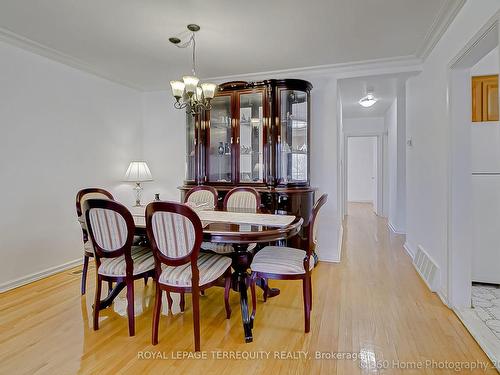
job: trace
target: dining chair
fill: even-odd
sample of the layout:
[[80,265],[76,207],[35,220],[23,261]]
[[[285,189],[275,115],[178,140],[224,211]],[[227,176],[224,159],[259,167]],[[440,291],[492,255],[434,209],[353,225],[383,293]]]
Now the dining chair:
[[184,203],[192,204],[192,207],[198,207],[201,209],[213,209],[217,207],[218,198],[218,194],[217,190],[213,187],[204,185],[200,185],[194,187],[187,192],[185,196]]
[[88,234],[93,246],[97,277],[93,316],[93,330],[99,330],[99,319],[101,288],[102,281],[109,281],[125,284],[127,289],[127,310],[129,330],[129,335],[134,337],[135,331],[134,306],[134,280],[154,275],[154,258],[150,248],[142,246],[133,246],[135,224],[132,215],[127,208],[118,202],[102,199],[86,199],[83,208]]
[[203,234],[201,221],[195,211],[186,205],[173,202],[152,202],[146,208],[146,231],[154,254],[156,287],[155,302],[153,313],[152,340],[153,345],[158,344],[158,333],[161,308],[162,292],[191,293],[193,312],[195,351],[200,351],[200,313],[199,308],[200,292],[216,284],[218,279],[224,275],[225,287],[224,297],[226,313],[226,318],[230,318],[229,292],[231,284],[231,259],[227,257],[208,253],[200,253],[200,247],[202,240]]
[[[235,187],[228,192],[225,197],[223,203],[223,207],[224,211],[230,211],[256,213],[260,211],[261,200],[260,195],[257,190],[251,187]],[[203,250],[207,250],[219,254],[229,255],[235,252],[233,245],[229,244],[219,243],[203,242],[201,246]],[[256,242],[249,245],[248,249],[252,250],[256,248]]]
[[260,211],[261,201],[260,195],[256,189],[252,187],[235,187],[228,192],[225,197],[223,202],[223,206],[224,210],[229,211],[233,211],[255,213]]
[[303,292],[305,323],[305,332],[310,332],[310,313],[312,309],[312,291],[311,272],[314,267],[314,261],[313,252],[316,247],[317,220],[320,209],[327,201],[328,194],[323,194],[316,202],[311,213],[306,231],[308,236],[308,244],[307,251],[288,247],[266,246],[256,253],[250,266],[252,273],[251,272],[250,282],[252,298],[252,312],[251,319],[254,320],[256,312],[256,290],[255,286],[257,278],[263,278],[285,280],[302,280],[303,284]]
[[[82,233],[84,256],[84,260],[82,273],[81,286],[81,295],[84,295],[86,291],[86,282],[88,269],[89,259],[94,257],[94,253],[91,242],[89,240],[87,231],[83,221],[82,220],[82,204],[88,199],[94,199],[92,198],[114,200],[113,195],[109,192],[103,189],[99,188],[88,188],[78,191],[76,197],[76,209],[77,215],[80,220],[81,230],[82,228]],[[111,290],[111,284],[110,287]]]

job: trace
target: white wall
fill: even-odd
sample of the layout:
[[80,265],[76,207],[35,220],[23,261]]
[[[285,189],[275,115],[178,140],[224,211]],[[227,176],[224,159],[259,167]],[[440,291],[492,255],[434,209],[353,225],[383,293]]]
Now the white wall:
[[386,130],[383,117],[369,117],[367,118],[347,118],[343,119],[343,127],[344,133],[349,134],[377,133],[382,133]]
[[348,201],[353,202],[367,202],[374,203],[374,199],[376,194],[375,178],[376,174],[375,164],[376,152],[376,137],[348,137],[347,178],[348,176]]
[[132,202],[133,196],[130,186],[120,183],[130,160],[139,157],[142,142],[139,93],[132,90],[9,45],[0,41],[0,121],[2,132],[0,139],[0,195],[2,199],[2,214],[0,218],[0,247],[2,258],[0,265],[0,289],[10,286],[12,281],[82,258],[81,229],[76,219],[75,196],[80,187],[100,186],[111,190],[119,200]]
[[178,110],[173,107],[174,99],[169,91],[142,93],[143,133],[143,155],[151,169],[154,181],[143,184],[144,188],[143,196],[145,201],[152,201],[155,193],[160,193],[161,200],[169,200],[180,201],[180,192],[177,188],[183,184],[185,172],[186,132],[186,114],[184,110]]
[[447,104],[448,82],[448,64],[474,35],[500,7],[498,0],[467,1],[423,65],[423,72],[418,76],[410,79],[407,83],[407,101],[406,105],[407,137],[412,137],[414,147],[408,148],[406,176],[407,196],[407,246],[411,252],[415,252],[417,246],[421,245],[436,262],[439,268],[439,292],[446,300],[448,287],[447,282],[447,257],[448,193],[448,162],[449,134]]

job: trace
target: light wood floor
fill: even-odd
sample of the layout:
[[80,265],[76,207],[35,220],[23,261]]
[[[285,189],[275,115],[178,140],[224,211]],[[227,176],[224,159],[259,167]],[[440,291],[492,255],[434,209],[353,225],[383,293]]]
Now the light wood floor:
[[[478,361],[489,363],[486,356],[456,317],[434,294],[430,293],[413,268],[402,246],[402,236],[389,235],[386,221],[375,217],[367,204],[351,204],[344,234],[344,245],[341,264],[320,263],[313,274],[314,299],[311,332],[304,335],[301,282],[273,282],[283,293],[263,304],[260,294],[253,343],[244,344],[237,294],[230,295],[233,314],[230,320],[225,319],[222,289],[212,288],[201,301],[201,344],[206,356],[212,359],[212,351],[229,354],[270,354],[270,358],[258,360],[186,359],[171,359],[173,353],[193,350],[192,319],[189,297],[186,313],[165,314],[161,317],[159,343],[155,348],[150,343],[153,287],[151,281],[145,289],[141,281],[136,282],[136,337],[128,337],[125,300],[122,294],[112,307],[101,312],[100,331],[94,332],[91,327],[91,305],[94,292],[94,269],[90,271],[87,295],[80,298],[79,288],[80,274],[74,269],[0,295],[0,374],[130,374],[167,373],[218,374],[320,374],[356,374],[360,373],[407,374],[457,374],[453,371],[439,370],[361,369],[359,365],[376,364],[393,367],[393,361]],[[337,359],[315,360],[316,351],[323,352],[361,353],[361,360]],[[275,352],[307,351],[309,359],[274,359]],[[165,358],[142,359],[149,354]],[[464,374],[486,372],[463,370]],[[491,369],[485,373],[497,373]]]

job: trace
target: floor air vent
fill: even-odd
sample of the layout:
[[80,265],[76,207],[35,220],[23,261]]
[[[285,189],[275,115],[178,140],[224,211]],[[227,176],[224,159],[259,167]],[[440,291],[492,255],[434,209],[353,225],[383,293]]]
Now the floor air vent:
[[414,263],[415,267],[420,275],[424,280],[430,289],[433,291],[435,290],[435,280],[438,268],[432,259],[421,246],[418,246],[417,252],[416,252],[413,263]]

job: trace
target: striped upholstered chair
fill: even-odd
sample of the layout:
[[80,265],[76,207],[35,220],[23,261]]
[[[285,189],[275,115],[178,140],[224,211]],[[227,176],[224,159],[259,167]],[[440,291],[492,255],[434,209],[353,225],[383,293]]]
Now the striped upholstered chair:
[[309,242],[307,251],[288,247],[267,246],[261,249],[254,257],[250,267],[252,271],[251,276],[252,310],[252,322],[256,313],[256,291],[255,285],[258,278],[289,280],[302,280],[303,284],[304,313],[305,317],[305,333],[310,332],[310,312],[312,309],[312,293],[311,272],[314,267],[314,259],[312,254],[316,246],[317,221],[320,208],[327,202],[327,194],[323,194],[315,204],[311,213],[307,227],[307,231]]
[[120,283],[115,287],[126,285],[127,291],[127,311],[129,327],[129,335],[134,337],[135,331],[134,306],[134,280],[154,275],[154,258],[150,248],[139,246],[133,246],[135,226],[132,215],[126,207],[115,201],[100,199],[87,199],[82,206],[89,237],[92,242],[97,273],[97,278],[94,307],[93,327],[96,331],[99,326],[99,318],[101,286],[103,280]]
[[99,188],[87,188],[79,191],[76,196],[76,209],[78,218],[79,218],[82,229],[82,234],[84,249],[84,261],[82,273],[81,286],[81,294],[84,295],[86,291],[86,281],[88,269],[89,258],[94,257],[94,252],[90,241],[89,240],[88,235],[82,214],[82,206],[84,202],[88,199],[94,199],[92,198],[114,200],[114,199],[111,193],[103,189]]
[[193,208],[205,210],[212,210],[217,207],[218,193],[216,189],[210,186],[203,185],[199,185],[194,187],[187,192],[185,196],[184,202],[191,206]]
[[[223,205],[224,211],[256,213],[260,211],[261,200],[260,195],[253,187],[235,187],[227,193],[224,199]],[[234,247],[230,244],[203,242],[202,245],[202,249],[205,250],[212,251],[218,254],[225,254],[229,255],[234,253]],[[249,245],[248,250],[253,250],[257,245],[253,243]]]
[[229,293],[231,281],[231,259],[216,254],[200,253],[200,247],[203,235],[201,222],[194,210],[185,205],[173,202],[152,202],[146,208],[146,230],[155,257],[155,271],[156,289],[155,304],[153,313],[152,344],[156,345],[158,341],[158,331],[161,308],[162,292],[191,293],[192,298],[195,350],[200,351],[200,315],[199,306],[200,292],[216,284],[218,279],[224,275],[225,281],[225,289],[224,298],[227,318],[230,319]]

